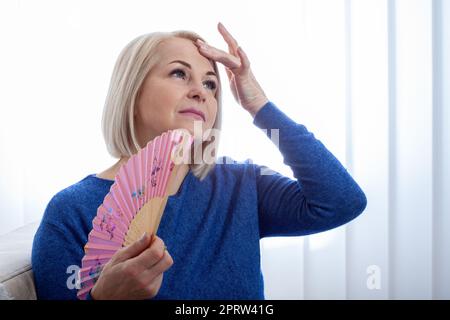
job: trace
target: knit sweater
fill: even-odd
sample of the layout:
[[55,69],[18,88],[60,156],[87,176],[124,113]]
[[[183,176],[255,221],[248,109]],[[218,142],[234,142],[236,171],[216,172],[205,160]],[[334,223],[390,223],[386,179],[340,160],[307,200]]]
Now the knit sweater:
[[[326,231],[347,223],[364,211],[367,201],[363,191],[333,154],[304,126],[293,121],[272,102],[268,102],[256,113],[253,124],[266,131],[266,135],[270,137],[271,129],[279,129],[279,148],[285,163],[292,169],[295,179],[286,177],[261,165],[254,164],[251,160],[237,161],[227,157],[221,157],[205,179],[201,181],[189,171],[177,193],[168,199],[157,234],[165,243],[174,263],[164,274],[162,285],[154,299],[264,299],[264,284],[260,261],[260,238],[276,236],[301,236]],[[84,250],[96,211],[114,182],[90,174],[80,181],[55,194],[48,204],[33,242],[32,263],[38,299],[76,299],[75,274],[80,266]]]

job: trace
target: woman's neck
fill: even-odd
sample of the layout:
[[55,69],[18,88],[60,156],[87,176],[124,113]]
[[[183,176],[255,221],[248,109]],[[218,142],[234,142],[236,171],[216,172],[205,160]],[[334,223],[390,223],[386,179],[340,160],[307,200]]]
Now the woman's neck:
[[121,166],[127,162],[129,158],[127,157],[123,157],[117,161],[114,165],[100,173],[96,175],[99,178],[110,180],[115,180],[115,177]]

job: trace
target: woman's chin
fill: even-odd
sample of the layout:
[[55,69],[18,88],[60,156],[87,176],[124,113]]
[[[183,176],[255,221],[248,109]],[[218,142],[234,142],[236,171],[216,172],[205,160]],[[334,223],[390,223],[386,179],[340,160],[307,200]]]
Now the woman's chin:
[[195,140],[202,140],[203,135],[204,131],[204,122],[202,121],[194,120],[196,121],[191,120],[189,121],[181,121],[177,123],[176,128],[180,129],[184,129],[188,131],[192,136],[194,136]]

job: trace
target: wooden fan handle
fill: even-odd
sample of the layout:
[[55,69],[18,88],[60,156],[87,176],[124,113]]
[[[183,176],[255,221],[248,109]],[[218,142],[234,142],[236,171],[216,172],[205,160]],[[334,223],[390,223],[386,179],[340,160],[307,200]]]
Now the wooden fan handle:
[[162,198],[161,201],[159,208],[157,212],[157,215],[155,219],[155,224],[153,228],[153,234],[155,234],[156,235],[162,216],[168,200],[168,196],[166,196]]

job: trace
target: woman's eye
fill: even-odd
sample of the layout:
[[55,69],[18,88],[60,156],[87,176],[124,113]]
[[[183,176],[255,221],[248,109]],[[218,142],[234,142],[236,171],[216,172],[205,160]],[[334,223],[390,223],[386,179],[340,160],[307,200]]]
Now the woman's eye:
[[217,86],[215,82],[213,81],[206,81],[205,84],[209,84],[209,89],[212,90],[216,89]]
[[181,74],[184,78],[186,75],[184,71],[180,69],[177,69],[173,71],[172,70],[171,75],[177,74]]
[[[175,69],[169,74],[172,75],[181,75],[182,78],[184,78],[186,77],[186,73],[183,70],[179,69]],[[217,86],[215,82],[215,81],[208,80],[210,81],[206,81],[203,83],[207,85],[208,87],[209,85],[208,89],[213,90],[214,90],[218,87]]]

